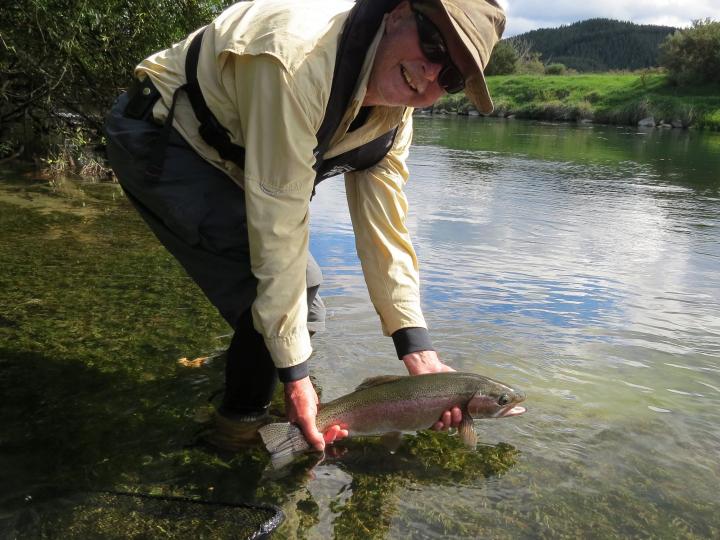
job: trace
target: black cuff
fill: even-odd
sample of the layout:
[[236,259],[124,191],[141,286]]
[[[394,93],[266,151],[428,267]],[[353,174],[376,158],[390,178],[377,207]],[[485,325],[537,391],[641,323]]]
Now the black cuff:
[[308,360],[302,363],[286,368],[277,368],[278,377],[282,383],[293,382],[307,377],[309,374]]
[[415,352],[427,350],[435,350],[433,346],[427,329],[422,327],[409,327],[407,328],[401,328],[392,334],[392,338],[399,358],[401,359],[406,355]]

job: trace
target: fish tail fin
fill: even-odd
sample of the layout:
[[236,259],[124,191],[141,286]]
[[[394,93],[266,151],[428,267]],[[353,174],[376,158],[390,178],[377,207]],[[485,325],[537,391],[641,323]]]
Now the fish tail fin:
[[297,426],[289,423],[273,423],[262,427],[258,431],[267,449],[271,455],[273,466],[278,467],[282,467],[291,461],[295,454],[302,453],[310,448],[301,431]]

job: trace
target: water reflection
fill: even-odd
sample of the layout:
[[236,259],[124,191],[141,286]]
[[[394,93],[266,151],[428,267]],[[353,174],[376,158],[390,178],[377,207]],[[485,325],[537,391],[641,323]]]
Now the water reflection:
[[613,169],[627,164],[636,172],[638,164],[645,166],[640,169],[653,177],[717,194],[720,165],[720,134],[679,130],[643,129],[621,126],[576,125],[565,123],[539,122],[517,122],[502,120],[459,117],[443,119],[437,119],[419,116],[415,120],[415,144],[445,147],[449,149],[490,152],[565,163],[604,164]]
[[[720,384],[720,242],[720,143],[719,135],[681,132],[639,132],[626,128],[494,122],[472,124],[473,119],[421,119],[417,124],[408,189],[411,206],[410,230],[421,261],[424,306],[439,350],[456,367],[515,382],[529,392],[529,413],[512,424],[492,425],[485,442],[512,441],[544,469],[511,473],[502,483],[517,488],[521,481],[565,481],[569,490],[544,487],[533,494],[536,503],[524,502],[522,489],[511,496],[519,522],[504,523],[492,511],[488,522],[522,529],[527,520],[562,519],[566,535],[588,530],[579,516],[574,530],[569,515],[581,515],[596,493],[603,493],[599,508],[636,531],[631,513],[650,513],[654,531],[710,531],[715,519],[702,501],[711,496],[720,474],[715,464],[720,436],[717,408]],[[313,205],[313,235],[340,241],[345,263],[341,280],[328,273],[326,282],[337,297],[328,299],[335,318],[328,326],[361,345],[362,367],[353,356],[320,355],[318,361],[342,366],[342,370],[317,374],[325,387],[349,390],[347,379],[361,373],[397,370],[382,359],[393,353],[364,334],[377,332],[352,247],[349,227],[338,230],[337,223],[347,224],[342,182],[332,181],[320,189]],[[663,524],[646,493],[647,482],[662,467],[692,481],[692,489],[671,473],[655,486],[674,511],[690,511],[689,523]],[[400,514],[418,516],[430,492],[406,493]],[[597,526],[618,535],[619,526],[598,519]],[[323,344],[331,351],[341,348],[330,333]],[[544,510],[532,519],[522,507]],[[321,249],[313,251],[322,262]],[[352,316],[344,312],[352,304]]]
[[[654,165],[628,159],[651,160],[646,147],[639,155],[628,149],[621,164],[582,163],[582,152],[574,162],[541,161],[487,150],[472,152],[417,145],[410,162],[413,173],[408,189],[413,211],[410,227],[422,262],[425,302],[431,312],[452,304],[452,311],[469,322],[509,323],[509,318],[537,319],[538,325],[569,327],[599,323],[625,326],[628,320],[638,319],[638,325],[653,325],[661,335],[672,329],[690,330],[692,326],[677,320],[686,316],[701,323],[707,341],[715,341],[718,336],[714,312],[703,307],[719,300],[714,273],[719,255],[712,237],[717,228],[717,201],[650,171]],[[314,224],[322,243],[313,241],[313,249],[322,260],[324,245],[333,244],[346,262],[355,259],[349,226],[338,231],[336,224],[346,222],[341,185],[336,183],[327,193],[322,190],[314,209]],[[444,144],[461,146],[453,137],[454,129],[465,135],[465,147],[487,142],[476,130],[469,132],[463,120],[445,122],[415,136],[420,143],[442,134]],[[602,128],[579,128],[534,126],[539,139],[558,139],[565,145],[574,145],[578,137]],[[355,270],[343,268],[342,289],[333,292],[361,295],[358,267],[353,260]],[[488,131],[491,138],[499,129],[502,142],[519,134],[512,123],[494,123]],[[720,170],[720,155],[706,155],[704,171],[716,181]],[[529,155],[559,156],[539,145],[525,147]],[[697,312],[683,316],[687,302],[696,303]],[[655,304],[652,309],[634,309],[639,301]],[[623,135],[615,134],[612,147],[623,148],[616,140]],[[717,189],[717,181],[705,183],[709,190]],[[660,147],[656,160],[666,160]],[[667,291],[660,299],[651,291]],[[663,320],[664,311],[673,315]]]
[[[178,367],[177,358],[211,355],[227,343],[228,328],[149,233],[114,186],[49,182],[5,171],[0,178],[0,414],[5,420],[0,427],[0,537],[21,510],[35,511],[69,489],[126,489],[215,500],[260,500],[282,503],[289,519],[277,537],[400,538],[415,534],[427,537],[716,537],[720,526],[716,492],[720,442],[720,137],[712,134],[460,119],[418,119],[408,187],[411,209],[409,225],[421,262],[423,304],[438,351],[455,367],[514,383],[528,393],[528,412],[519,418],[476,423],[482,444],[475,453],[456,447],[452,436],[426,434],[409,439],[394,456],[373,440],[351,441],[321,464],[300,460],[286,477],[267,475],[268,456],[261,449],[228,455],[198,444],[193,414],[222,383],[222,364],[216,361],[196,371]],[[312,369],[326,402],[352,390],[364,377],[403,370],[370,305],[357,258],[341,179],[324,182],[312,204],[312,248],[325,273],[323,292],[328,308],[328,331],[315,336]]]

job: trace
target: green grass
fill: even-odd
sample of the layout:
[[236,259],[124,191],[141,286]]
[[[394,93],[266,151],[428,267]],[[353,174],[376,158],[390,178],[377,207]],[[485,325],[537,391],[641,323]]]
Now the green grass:
[[[488,78],[488,83],[495,105],[494,117],[514,115],[520,118],[575,121],[584,119],[599,123],[634,125],[642,118],[653,116],[657,122],[681,122],[685,128],[691,126],[720,131],[720,87],[711,84],[682,87],[670,86],[664,74],[620,74],[608,73],[561,76],[497,76]],[[465,97],[461,96],[447,96],[435,107],[465,113],[469,107]]]

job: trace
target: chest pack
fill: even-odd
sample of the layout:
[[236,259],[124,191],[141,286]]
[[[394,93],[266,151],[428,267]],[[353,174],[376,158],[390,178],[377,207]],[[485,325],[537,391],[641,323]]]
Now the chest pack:
[[[350,103],[368,50],[386,13],[394,8],[401,0],[357,0],[344,25],[339,44],[329,99],[321,125],[316,135],[317,145],[313,153],[316,161],[314,167],[316,174],[315,185],[327,178],[346,172],[370,168],[382,160],[391,148],[397,132],[395,128],[362,146],[329,159],[324,157]],[[207,105],[201,91],[197,77],[197,67],[204,29],[193,38],[187,54],[185,66],[187,83],[182,87],[187,93],[194,112],[200,123],[199,133],[205,142],[217,150],[221,158],[234,162],[244,170],[245,148],[231,142],[229,131],[221,125]]]

